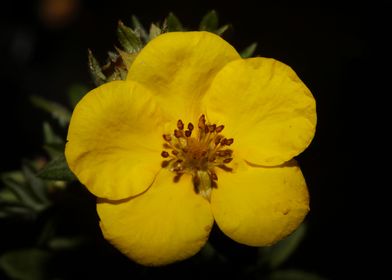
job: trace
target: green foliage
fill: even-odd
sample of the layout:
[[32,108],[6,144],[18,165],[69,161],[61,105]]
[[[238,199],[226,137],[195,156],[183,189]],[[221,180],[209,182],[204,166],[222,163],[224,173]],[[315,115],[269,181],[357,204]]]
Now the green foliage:
[[253,56],[254,53],[256,49],[258,44],[257,43],[253,43],[246,48],[240,52],[241,57],[244,58],[248,58],[252,56]]
[[63,153],[56,158],[49,162],[38,174],[39,177],[43,179],[50,180],[72,181],[77,179],[76,178],[74,174],[73,174],[69,168],[64,155]]
[[52,256],[49,252],[40,249],[32,248],[27,249],[22,249],[18,250],[10,251],[4,254],[0,258],[0,267],[4,270],[7,275],[13,279],[28,280],[39,280],[46,279],[47,277],[48,266]]
[[31,219],[37,216],[41,212],[48,208],[51,204],[50,200],[48,197],[48,186],[46,182],[36,176],[36,168],[29,162],[25,161],[22,166],[22,170],[4,173],[0,177],[3,188],[0,189],[0,218],[15,217],[15,218],[19,217],[23,219]]
[[98,86],[106,82],[106,76],[103,74],[102,69],[98,61],[94,56],[91,50],[89,48],[88,51],[88,63],[91,77],[95,85]]
[[134,15],[133,16],[132,14],[131,19],[133,26],[133,28],[136,34],[140,34],[140,38],[145,42],[146,42],[150,39],[149,38],[148,34],[146,30],[140,22],[138,18]]
[[88,88],[85,85],[81,84],[73,84],[68,91],[69,104],[73,109],[76,105],[84,95],[88,92]]
[[273,246],[269,247],[260,248],[260,252],[262,256],[263,263],[268,264],[266,265],[272,269],[275,269],[281,266],[295,251],[298,247],[301,242],[304,238],[306,233],[306,225],[302,224],[298,229],[289,236],[284,239]]
[[33,104],[34,105],[39,108],[49,113],[58,121],[61,126],[65,127],[69,122],[71,115],[71,113],[67,108],[60,104],[52,101],[49,101],[39,96],[32,95],[30,99]]
[[167,32],[183,31],[185,30],[182,24],[178,18],[172,13],[169,13],[169,14],[166,19]]
[[214,32],[218,29],[218,25],[219,21],[218,16],[215,10],[212,10],[208,12],[202,19],[199,26],[199,30],[205,31]]
[[224,25],[219,27],[219,18],[217,12],[214,10],[210,10],[212,11],[207,12],[202,19],[199,25],[199,30],[212,32],[220,36],[221,36],[230,28],[229,24]]
[[139,52],[142,47],[143,46],[139,35],[133,30],[129,27],[125,26],[122,21],[119,21],[118,24],[117,33],[118,39],[120,43],[124,50],[130,53],[135,53]]

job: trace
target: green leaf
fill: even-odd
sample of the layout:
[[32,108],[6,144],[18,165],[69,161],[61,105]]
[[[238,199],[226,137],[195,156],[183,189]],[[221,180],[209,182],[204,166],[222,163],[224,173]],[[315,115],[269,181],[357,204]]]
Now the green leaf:
[[153,39],[162,33],[162,30],[156,25],[152,23],[150,27],[149,38],[151,40]]
[[147,42],[149,38],[146,30],[141,23],[138,18],[134,15],[133,14],[131,18],[133,27],[136,32],[140,32],[139,33],[142,39],[146,42]]
[[229,24],[222,26],[213,32],[215,33],[220,36],[221,36],[232,26]]
[[56,237],[51,239],[48,243],[48,247],[53,250],[59,251],[68,250],[73,250],[78,248],[89,242],[89,238],[82,236],[71,236],[69,237]]
[[168,17],[166,18],[166,22],[167,30],[168,32],[183,31],[184,29],[181,22],[180,21],[173,13],[169,13]]
[[134,31],[129,27],[125,26],[120,20],[118,23],[117,33],[118,39],[121,45],[124,49],[126,51],[130,53],[134,53],[139,51],[142,47],[142,43],[140,39],[137,35],[135,31]]
[[47,186],[46,184],[41,178],[37,177],[36,172],[33,168],[28,162],[24,162],[22,166],[22,171],[27,181],[27,186],[25,187],[29,188],[31,195],[34,196],[39,203],[39,208],[44,208],[50,204],[50,201],[48,197]]
[[61,144],[63,145],[64,143],[63,139],[54,132],[51,126],[48,122],[45,121],[43,124],[43,128],[44,142],[46,144]]
[[32,248],[30,249],[25,249],[10,251],[4,254],[0,258],[0,266],[9,278],[15,279],[26,280],[37,280],[48,279],[47,273],[49,265],[48,265],[51,258],[51,253],[38,249]]
[[32,209],[27,206],[16,203],[10,203],[5,201],[1,201],[1,197],[0,199],[1,204],[0,211],[0,219],[5,219],[14,218],[18,220],[19,222],[22,218],[23,219],[31,221],[35,220],[37,216],[36,212],[32,211]]
[[312,273],[298,270],[277,270],[279,271],[275,271],[268,276],[266,280],[326,280],[326,278],[320,276]]
[[208,12],[202,19],[199,26],[199,30],[214,32],[217,31],[219,19],[218,21],[218,16],[215,10],[212,10]]
[[37,107],[49,113],[58,121],[60,125],[64,127],[68,124],[70,120],[71,114],[67,108],[58,103],[44,99],[44,98],[34,95],[30,97],[32,103]]
[[54,180],[71,181],[76,180],[75,176],[69,168],[65,158],[64,154],[61,154],[61,155],[50,162],[40,171],[39,170],[38,176],[41,178],[49,180]]
[[250,45],[242,51],[241,50],[240,54],[242,58],[247,58],[251,57],[254,53],[256,49],[258,44],[257,43],[253,43]]
[[306,226],[307,225],[303,224],[289,236],[284,239],[271,247],[267,247],[261,248],[262,262],[266,263],[271,269],[275,269],[285,262],[295,251],[305,236],[306,230]]
[[40,211],[44,208],[41,201],[38,199],[27,185],[27,183],[21,183],[17,182],[12,178],[3,175],[2,180],[6,188],[8,188],[17,198],[17,204],[19,205],[26,206],[36,211]]
[[94,56],[91,50],[89,48],[88,50],[88,63],[91,77],[95,86],[97,86],[101,85],[106,82],[106,77],[103,73],[100,65],[98,61]]

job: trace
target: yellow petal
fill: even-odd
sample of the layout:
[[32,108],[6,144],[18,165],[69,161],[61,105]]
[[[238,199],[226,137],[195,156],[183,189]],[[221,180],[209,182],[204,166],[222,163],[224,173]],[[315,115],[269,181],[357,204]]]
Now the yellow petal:
[[160,168],[162,139],[161,127],[164,120],[157,105],[147,89],[133,82],[118,81],[105,84],[89,92],[77,105],[72,116],[69,128],[65,153],[69,166],[81,182],[96,196],[111,199],[122,199],[141,193],[150,186]]
[[172,113],[175,119],[180,116],[187,120],[194,120],[200,116],[200,99],[204,94],[217,72],[227,63],[240,57],[234,48],[220,37],[214,34],[207,32],[170,32],[159,36],[148,43],[138,55],[129,70],[127,79],[139,82],[146,86],[159,98],[159,102]]
[[237,242],[252,246],[264,246],[273,244],[286,236],[295,230],[303,220],[309,209],[309,199],[306,184],[300,169],[293,161],[284,165],[277,167],[243,167],[239,169],[233,174],[223,172],[218,174],[219,180],[218,187],[212,191],[211,202],[211,206],[215,220],[222,231],[228,236]]
[[309,145],[314,135],[316,123],[315,101],[311,93],[290,67],[274,59],[262,58],[253,58],[244,60],[239,60],[229,63],[218,73],[204,99],[203,103],[209,120],[214,122],[226,124],[225,133],[229,136],[234,138],[242,158],[255,164],[272,166],[284,163],[300,153]]
[[139,196],[120,203],[100,202],[97,206],[98,213],[101,220],[101,228],[106,239],[131,259],[141,264],[155,266],[162,265],[185,259],[197,253],[206,242],[213,223],[213,219],[209,203],[203,197],[195,194],[189,175],[184,175],[177,184],[173,182],[174,173],[163,168],[149,190]]

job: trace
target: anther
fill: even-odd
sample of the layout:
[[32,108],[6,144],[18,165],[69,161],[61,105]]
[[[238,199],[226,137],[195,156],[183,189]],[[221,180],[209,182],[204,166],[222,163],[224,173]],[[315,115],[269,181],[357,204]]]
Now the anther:
[[216,127],[216,124],[212,124],[214,125],[208,125],[209,132],[211,132],[211,133],[215,131]]
[[183,130],[184,129],[184,125],[182,121],[183,120],[178,120],[177,124],[177,128],[180,130]]
[[215,145],[218,145],[222,139],[224,137],[221,135],[217,135],[219,136],[216,136],[215,140],[214,144],[215,142]]
[[234,140],[233,138],[228,138],[230,139],[226,139],[226,145],[229,146],[232,144],[233,144]]
[[194,129],[194,125],[192,123],[188,123],[188,130],[192,131]]
[[218,180],[217,174],[213,171],[211,169],[209,172],[212,179],[213,180]]
[[218,133],[220,133],[222,130],[223,132],[224,126],[225,125],[220,125],[216,127],[215,131]]
[[163,168],[165,168],[169,165],[170,161],[171,160],[164,160],[166,161],[162,161],[161,166]]
[[198,126],[200,129],[204,129],[205,125],[205,116],[203,113],[199,119]]
[[188,137],[190,137],[192,133],[192,131],[190,130],[186,130],[185,132],[185,136]]
[[176,154],[177,156],[179,152],[176,150],[172,150],[171,153],[176,156]]
[[222,161],[225,163],[229,163],[234,159],[232,158],[227,158]]
[[165,158],[169,157],[169,153],[166,151],[162,151],[161,154],[162,157]]
[[173,179],[174,184],[175,183],[179,182],[179,181],[184,173],[177,173]]
[[171,142],[171,136],[168,134],[164,134],[163,136],[164,140],[169,142],[170,140]]
[[179,138],[183,135],[181,130],[176,130],[178,129],[174,130],[174,134],[176,138]]

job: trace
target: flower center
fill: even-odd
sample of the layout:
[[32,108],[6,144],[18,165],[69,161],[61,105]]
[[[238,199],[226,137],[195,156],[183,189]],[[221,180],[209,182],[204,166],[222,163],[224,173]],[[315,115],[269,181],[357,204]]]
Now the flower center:
[[161,156],[166,159],[162,163],[162,167],[167,168],[175,173],[174,182],[178,182],[185,173],[191,174],[195,192],[202,195],[209,200],[210,198],[211,188],[216,188],[218,179],[215,169],[219,168],[230,173],[233,169],[227,166],[232,160],[233,150],[227,148],[234,142],[233,138],[226,138],[220,133],[224,130],[224,125],[206,124],[205,115],[200,116],[196,130],[192,123],[188,123],[186,129],[182,120],[178,120],[177,127],[172,134],[164,134],[163,137],[165,141],[163,150]]

